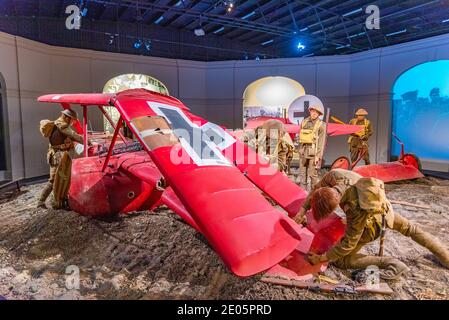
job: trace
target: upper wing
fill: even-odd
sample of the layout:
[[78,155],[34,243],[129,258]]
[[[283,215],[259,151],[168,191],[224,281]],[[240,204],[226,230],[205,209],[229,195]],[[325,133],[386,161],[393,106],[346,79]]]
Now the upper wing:
[[254,185],[223,155],[222,151],[235,143],[234,138],[219,127],[191,114],[176,99],[154,95],[148,92],[131,90],[117,95],[114,103],[123,118],[140,141],[179,199],[191,215],[207,239],[233,272],[241,276],[248,276],[266,270],[280,261],[293,251],[300,241],[301,228],[275,208],[262,196]]
[[[256,117],[258,118],[251,119],[247,121],[245,129],[254,129],[262,125],[266,121],[270,119],[275,119],[283,122],[287,132],[291,134],[296,134],[300,132],[301,128],[299,125],[291,124],[287,120],[282,118],[268,117]],[[327,131],[328,135],[333,136],[342,135],[346,135],[358,132],[362,130],[364,126],[329,123],[327,126]]]
[[42,96],[38,98],[38,102],[56,103],[60,103],[77,104],[89,106],[97,106],[102,105],[100,106],[110,105],[112,97],[115,95],[113,94],[95,94],[89,93],[91,94],[51,94]]
[[[71,104],[78,104],[86,106],[101,106],[110,105],[113,94],[91,94],[51,94],[42,96],[38,98],[38,102],[55,103],[60,103],[64,109],[69,109]],[[83,134],[83,129],[79,120],[76,120],[73,126],[78,134]]]

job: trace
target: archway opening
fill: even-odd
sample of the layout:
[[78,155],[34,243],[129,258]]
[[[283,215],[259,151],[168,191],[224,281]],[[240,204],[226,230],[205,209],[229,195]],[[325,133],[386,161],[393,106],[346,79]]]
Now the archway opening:
[[[449,135],[449,84],[449,60],[438,60],[417,65],[402,74],[396,81],[393,88],[392,103],[392,130],[404,143],[407,152],[416,154],[420,159],[449,162],[449,146],[447,142]],[[401,147],[392,136],[391,147],[391,158],[397,157],[400,153]]]
[[243,97],[243,117],[244,124],[249,119],[261,116],[277,117],[282,118],[287,118],[289,107],[294,100],[306,94],[304,88],[299,82],[289,78],[280,76],[271,76],[269,77],[265,77],[255,81],[246,87]]
[[[108,81],[104,86],[103,93],[116,93],[130,89],[134,89],[143,88],[166,95],[169,95],[169,92],[166,86],[162,82],[155,78],[147,75],[141,74],[124,74],[113,78]],[[106,112],[111,116],[112,120],[116,123],[120,116],[118,112],[115,108],[111,107],[105,107]],[[113,132],[113,129],[109,122],[104,118],[104,130],[106,131]]]

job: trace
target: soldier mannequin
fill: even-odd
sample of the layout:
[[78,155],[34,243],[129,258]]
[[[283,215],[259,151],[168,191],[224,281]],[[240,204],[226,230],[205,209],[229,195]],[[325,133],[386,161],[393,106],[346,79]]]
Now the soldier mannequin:
[[285,173],[288,169],[288,163],[292,160],[294,147],[292,142],[285,130],[283,123],[274,119],[272,120],[268,120],[254,130],[246,133],[244,137],[244,142],[258,153],[268,157],[271,164],[272,164],[280,171]]
[[50,166],[50,176],[47,184],[46,184],[39,197],[37,206],[40,208],[46,208],[45,202],[46,200],[53,190],[56,172],[61,162],[61,159],[64,153],[74,149],[73,141],[83,144],[83,137],[70,128],[71,124],[78,118],[76,112],[70,109],[62,110],[62,114],[58,119],[54,121],[54,125],[53,130],[49,138],[49,148],[47,154],[47,162]]
[[307,177],[310,177],[312,188],[318,181],[318,170],[320,169],[323,156],[326,131],[325,123],[318,118],[324,114],[324,108],[321,106],[311,106],[309,108],[310,116],[302,121],[299,142],[299,182],[302,188],[308,189],[308,184]]
[[283,172],[287,172],[288,168],[288,160],[292,158],[294,146],[290,139],[288,139],[286,131],[283,123],[277,120],[272,119],[265,122],[262,127],[265,131],[265,141],[259,141],[259,151],[263,150],[263,153],[269,157],[270,163],[274,165],[279,171]]
[[348,140],[351,158],[351,162],[354,163],[358,158],[360,153],[366,148],[366,152],[363,158],[366,165],[370,165],[369,148],[368,141],[369,137],[373,134],[371,123],[366,117],[368,113],[365,109],[361,108],[355,112],[356,118],[350,120],[350,125],[359,125],[365,127],[362,131],[352,134],[351,135]]
[[378,266],[381,270],[380,277],[384,279],[395,279],[410,269],[404,263],[397,259],[392,257],[365,255],[358,253],[364,246],[380,237],[382,228],[388,228],[398,232],[410,238],[430,251],[435,255],[443,266],[449,269],[449,251],[443,246],[439,240],[393,210],[391,205],[385,196],[384,185],[382,181],[372,178],[361,178],[354,185],[347,188],[329,187],[318,188],[311,194],[310,201],[314,216],[317,221],[326,218],[339,205],[346,214],[347,224],[345,234],[341,241],[324,254],[309,253],[308,258],[312,264],[329,261],[339,268],[344,269],[362,269],[372,265]]
[[306,199],[303,203],[299,212],[293,219],[299,224],[306,224],[307,220],[305,214],[309,210],[311,209],[311,197],[314,191],[320,188],[327,187],[334,187],[339,190],[340,194],[344,194],[346,190],[357,182],[362,176],[357,173],[356,172],[342,169],[332,169],[324,175],[321,179],[317,184],[313,186],[313,191],[309,193]]

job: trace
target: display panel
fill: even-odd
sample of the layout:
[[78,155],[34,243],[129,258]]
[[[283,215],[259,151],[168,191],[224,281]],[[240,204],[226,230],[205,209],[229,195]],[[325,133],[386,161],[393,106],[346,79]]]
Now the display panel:
[[[392,105],[392,130],[405,144],[406,152],[413,153],[423,159],[449,161],[449,79],[449,60],[439,60],[418,65],[403,73],[396,81],[393,88]],[[391,147],[391,156],[398,156],[400,152],[400,146],[392,136]]]

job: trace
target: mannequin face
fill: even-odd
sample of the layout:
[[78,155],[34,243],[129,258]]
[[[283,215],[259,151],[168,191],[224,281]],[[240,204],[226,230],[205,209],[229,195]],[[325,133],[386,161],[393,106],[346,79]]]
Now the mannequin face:
[[311,116],[312,120],[316,120],[319,117],[320,113],[314,109],[310,109],[310,118]]
[[76,120],[72,118],[65,115],[63,115],[63,118],[65,122],[71,126],[75,121]]

